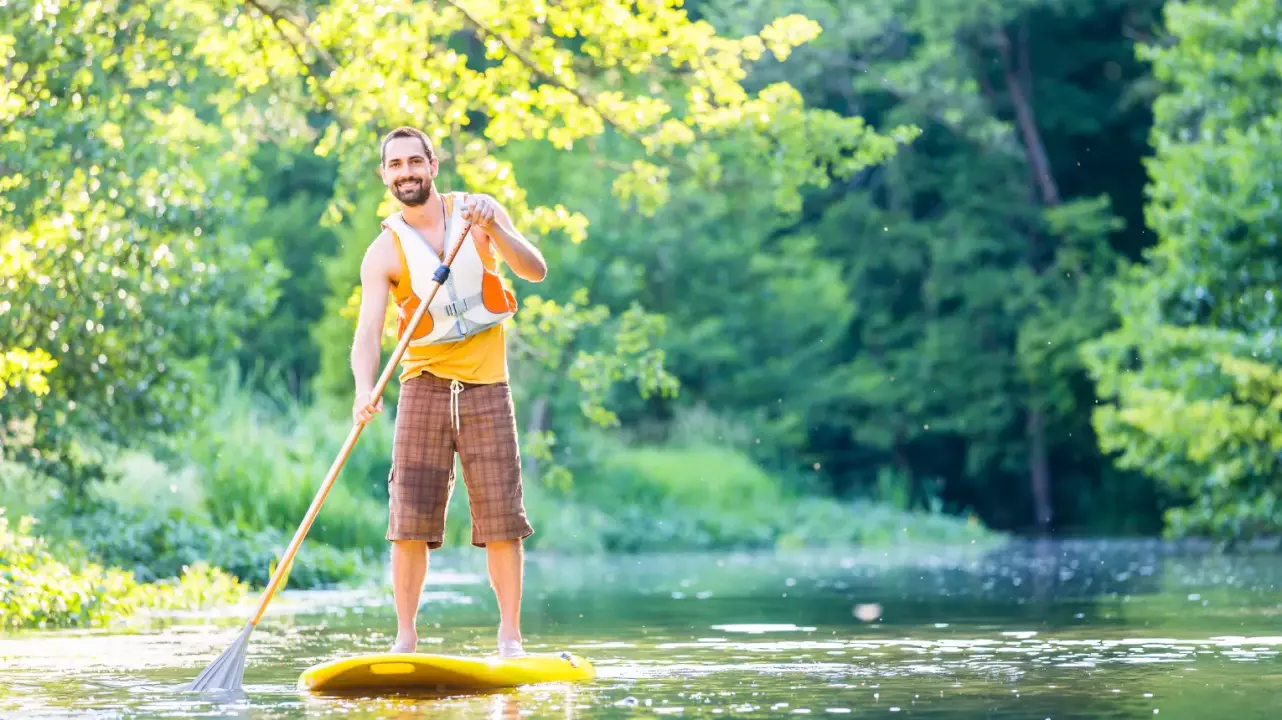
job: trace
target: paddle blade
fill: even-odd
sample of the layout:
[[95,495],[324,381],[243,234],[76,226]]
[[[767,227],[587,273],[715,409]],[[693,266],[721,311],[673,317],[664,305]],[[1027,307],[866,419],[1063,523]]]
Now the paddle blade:
[[248,623],[233,643],[191,683],[186,687],[188,691],[204,692],[220,690],[227,691],[237,691],[241,689],[249,636],[254,628],[253,623]]

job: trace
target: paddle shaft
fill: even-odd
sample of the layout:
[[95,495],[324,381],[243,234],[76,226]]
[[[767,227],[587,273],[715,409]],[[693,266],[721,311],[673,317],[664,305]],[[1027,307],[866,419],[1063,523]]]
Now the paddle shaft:
[[[278,586],[286,574],[295,555],[316,517],[340,471],[366,424],[358,421],[353,427],[314,498],[303,520],[293,537],[263,594],[251,623],[255,627],[263,615]],[[408,346],[412,335],[448,274],[449,268],[473,225],[469,221],[464,227],[462,235],[432,280],[432,286],[426,298],[420,303],[382,372],[370,395],[370,403],[381,396]]]

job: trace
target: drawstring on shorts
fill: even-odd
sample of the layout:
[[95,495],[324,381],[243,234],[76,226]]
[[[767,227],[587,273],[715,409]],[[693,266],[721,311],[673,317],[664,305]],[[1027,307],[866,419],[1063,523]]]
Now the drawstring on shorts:
[[450,383],[451,395],[451,402],[450,407],[451,415],[456,431],[461,429],[461,420],[459,408],[459,394],[463,391],[463,386],[457,379],[451,379]]

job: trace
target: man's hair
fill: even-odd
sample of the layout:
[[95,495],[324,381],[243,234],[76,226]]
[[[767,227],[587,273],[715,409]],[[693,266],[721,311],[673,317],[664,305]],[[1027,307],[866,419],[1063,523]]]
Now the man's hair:
[[422,142],[426,156],[429,160],[433,158],[433,151],[432,144],[427,135],[420,130],[416,128],[408,126],[403,126],[392,130],[383,138],[380,150],[380,163],[385,163],[385,153],[386,145],[393,139],[404,137],[410,137],[419,139]]

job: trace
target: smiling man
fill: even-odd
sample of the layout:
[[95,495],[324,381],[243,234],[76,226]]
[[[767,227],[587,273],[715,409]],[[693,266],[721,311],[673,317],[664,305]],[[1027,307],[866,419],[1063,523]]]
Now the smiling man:
[[[516,297],[496,272],[500,258],[521,278],[539,283],[548,271],[542,254],[516,229],[506,210],[489,195],[438,192],[434,182],[440,165],[429,138],[417,128],[401,127],[390,132],[382,141],[380,176],[401,209],[382,222],[382,231],[367,249],[360,269],[362,300],[350,359],[356,385],[352,419],[367,423],[382,410],[382,398],[370,398],[377,378],[388,293],[398,308],[398,335],[403,335],[421,300],[426,297],[435,272],[457,242],[462,242],[448,275],[415,331],[402,359],[401,388],[396,411],[387,539],[392,543],[392,569],[398,629],[392,652],[413,652],[417,644],[416,617],[431,550],[442,546],[448,500],[454,485],[455,453],[460,457],[473,523],[471,543],[486,550],[491,583],[499,605],[498,651],[507,657],[523,654],[520,620],[524,539],[534,532],[525,513],[516,426],[508,377],[504,321],[517,311]],[[459,234],[469,220],[473,227],[465,238]]]

